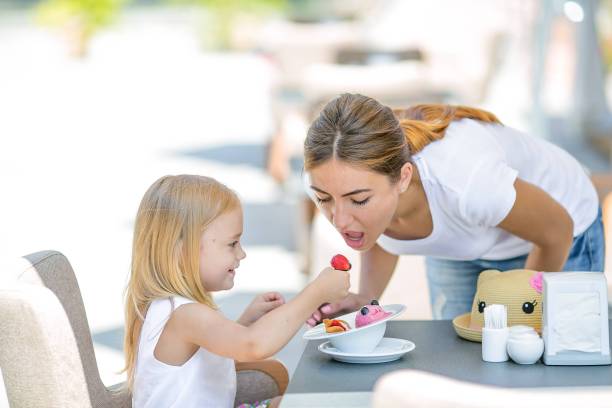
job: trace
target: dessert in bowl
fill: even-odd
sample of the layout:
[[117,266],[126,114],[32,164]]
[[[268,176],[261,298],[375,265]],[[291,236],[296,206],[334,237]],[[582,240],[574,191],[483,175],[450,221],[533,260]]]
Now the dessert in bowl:
[[[333,346],[340,351],[350,353],[368,353],[375,349],[384,336],[387,321],[400,315],[406,309],[405,305],[397,304],[386,305],[382,307],[375,300],[369,305],[365,305],[357,311],[343,315],[331,320],[336,320],[349,322],[349,328],[343,331],[339,331],[327,332],[324,322],[308,330],[303,336],[304,339],[311,340],[319,340],[326,339],[330,341]],[[368,315],[372,313],[370,317],[366,318],[362,317]],[[365,307],[368,311],[363,311]],[[351,326],[350,322],[354,322]]]
[[324,326],[327,333],[336,333],[343,332],[347,331],[351,329],[350,325],[346,321],[338,319],[323,319]]
[[380,306],[377,300],[372,300],[371,305],[366,305],[361,308],[357,314],[355,318],[355,327],[362,327],[370,324],[379,320],[383,319],[391,314],[391,312],[387,312]]

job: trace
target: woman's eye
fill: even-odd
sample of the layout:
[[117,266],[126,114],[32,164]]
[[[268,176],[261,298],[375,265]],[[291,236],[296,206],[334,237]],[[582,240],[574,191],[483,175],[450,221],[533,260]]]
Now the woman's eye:
[[328,197],[329,198],[321,198],[317,196],[315,196],[318,203],[326,203],[330,201],[332,199]]
[[369,197],[365,199],[360,201],[355,200],[351,200],[353,204],[358,205],[365,205],[370,199],[370,197]]

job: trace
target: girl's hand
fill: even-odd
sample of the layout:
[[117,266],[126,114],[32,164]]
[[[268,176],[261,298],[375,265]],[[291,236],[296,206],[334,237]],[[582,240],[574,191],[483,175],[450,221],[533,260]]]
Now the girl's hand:
[[320,306],[311,316],[306,322],[309,326],[313,327],[321,322],[325,318],[332,318],[339,315],[351,312],[370,302],[370,300],[366,299],[361,295],[350,292],[344,299],[343,299],[338,302],[330,303],[326,303]]
[[265,314],[285,303],[284,297],[279,292],[268,292],[257,296],[256,296],[246,309],[238,320],[238,323],[248,326],[256,321]]
[[338,270],[328,267],[323,269],[317,277],[312,283],[320,297],[320,301],[325,302],[336,302],[343,299],[348,295],[350,286],[350,277],[349,272],[342,270]]

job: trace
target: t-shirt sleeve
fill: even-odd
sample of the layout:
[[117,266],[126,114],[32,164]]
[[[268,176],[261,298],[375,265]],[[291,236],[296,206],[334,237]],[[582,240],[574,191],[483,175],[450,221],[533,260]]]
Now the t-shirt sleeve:
[[518,172],[498,157],[490,157],[482,160],[474,169],[468,179],[467,186],[460,199],[460,212],[469,224],[484,227],[495,227],[508,215],[514,204],[516,196],[514,185]]

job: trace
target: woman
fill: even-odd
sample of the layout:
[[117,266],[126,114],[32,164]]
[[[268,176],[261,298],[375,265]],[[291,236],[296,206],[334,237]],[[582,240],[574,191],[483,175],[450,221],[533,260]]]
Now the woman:
[[327,104],[309,129],[305,144],[305,169],[310,178],[310,186],[321,211],[336,228],[349,246],[361,252],[360,290],[338,303],[323,306],[307,321],[312,326],[325,317],[354,310],[382,294],[394,271],[399,254],[425,254],[430,295],[434,319],[450,319],[470,310],[479,272],[492,268],[502,270],[524,268],[546,271],[578,270],[602,272],[604,259],[603,227],[596,191],[581,165],[565,151],[547,141],[527,135],[504,125],[491,113],[469,107],[440,105],[419,105],[395,112],[366,95],[344,94]]

